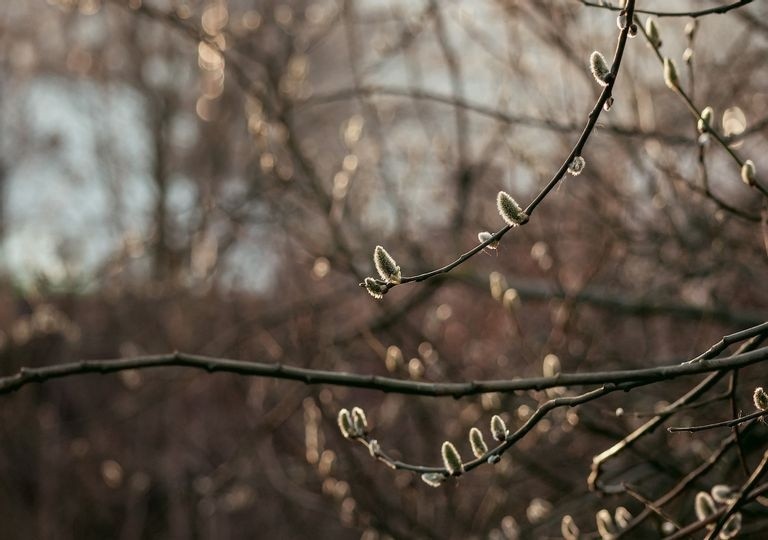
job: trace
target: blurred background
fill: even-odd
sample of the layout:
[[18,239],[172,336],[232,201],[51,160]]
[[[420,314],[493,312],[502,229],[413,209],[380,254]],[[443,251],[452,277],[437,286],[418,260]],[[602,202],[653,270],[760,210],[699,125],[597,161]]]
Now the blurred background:
[[[477,244],[477,232],[501,228],[494,200],[500,189],[527,205],[567,157],[600,90],[587,68],[593,49],[611,58],[618,32],[615,13],[568,0],[399,1],[341,0],[12,0],[0,3],[0,375],[10,375],[23,366],[181,351],[215,356],[432,381],[530,377],[547,370],[580,371],[639,368],[691,359],[726,334],[765,320],[768,294],[760,194],[741,183],[738,167],[720,147],[701,139],[683,101],[664,86],[660,63],[641,35],[629,42],[610,111],[604,113],[584,152],[587,167],[580,176],[568,176],[537,210],[530,224],[505,236],[501,244],[439,279],[398,287],[376,303],[357,284],[373,271],[372,248],[384,244],[408,276],[442,266]],[[635,514],[643,507],[628,497],[599,498],[586,490],[591,459],[697,381],[673,381],[552,414],[497,464],[435,490],[410,473],[391,471],[342,438],[334,424],[338,408],[362,405],[384,450],[409,462],[438,465],[442,440],[450,439],[468,456],[467,431],[500,413],[514,428],[553,391],[454,399],[421,398],[170,369],[77,377],[24,388],[1,399],[0,416],[0,537],[9,539],[278,538],[558,538],[562,514],[572,514],[583,531],[595,531],[595,511],[624,505]],[[724,15],[705,17],[686,35],[687,18],[659,20],[663,53],[678,62],[682,83],[699,107],[713,106],[716,127],[763,172],[768,134],[768,5],[759,1]],[[609,478],[625,478],[658,496],[715,449],[723,434],[675,435],[660,431],[609,468]],[[745,481],[733,455],[702,478],[700,487]],[[677,417],[679,424],[724,420],[732,413],[722,400]],[[716,2],[647,0],[642,8],[686,9]],[[693,521],[693,492],[671,507],[682,523]],[[758,366],[745,371],[742,380],[765,381],[766,369]],[[750,458],[763,451],[758,434],[744,443]],[[654,517],[638,537],[656,537],[661,521]],[[752,387],[745,383],[739,404],[749,411]]]

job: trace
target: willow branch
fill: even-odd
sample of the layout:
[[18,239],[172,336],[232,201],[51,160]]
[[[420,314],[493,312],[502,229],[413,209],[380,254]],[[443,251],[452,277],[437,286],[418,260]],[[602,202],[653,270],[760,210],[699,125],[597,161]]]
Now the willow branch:
[[[499,109],[466,99],[419,88],[394,86],[377,84],[369,84],[356,87],[344,88],[326,93],[312,95],[296,102],[296,108],[326,104],[358,97],[385,97],[404,98],[435,103],[466,110],[471,112],[508,125],[520,125],[564,133],[581,132],[583,128],[582,124],[560,122],[556,120],[523,114],[506,112]],[[689,137],[658,131],[642,131],[634,127],[612,124],[601,125],[601,129],[623,137],[656,138],[669,144],[682,145],[690,145],[694,142]]]
[[[524,209],[524,213],[530,218],[534,211],[563,178],[574,158],[581,155],[583,149],[592,133],[606,102],[611,98],[614,85],[619,72],[628,36],[630,26],[626,25],[620,32],[614,53],[609,74],[606,78],[606,83],[596,102],[588,116],[588,120],[578,140],[558,170],[528,206]],[[508,224],[486,240],[445,266],[420,274],[412,276],[403,276],[399,283],[382,283],[388,290],[396,286],[407,283],[424,281],[438,275],[447,273],[482,251],[492,243],[497,242],[514,227]],[[635,0],[628,0],[626,11],[628,19],[632,20],[634,9]],[[520,226],[528,222],[527,218]],[[363,282],[359,286],[364,287]]]
[[[552,410],[563,407],[573,407],[602,397],[610,393],[620,390],[626,391],[643,383],[621,385],[609,384],[576,396],[562,397],[549,400],[536,409],[527,421],[516,430],[508,434],[505,440],[497,446],[489,450],[482,456],[463,463],[463,471],[467,472],[486,464],[493,463],[495,458],[500,458],[504,453],[533,429]],[[365,437],[359,440],[370,449],[372,455],[393,469],[404,470],[422,474],[429,473],[441,473],[447,476],[452,476],[445,467],[436,467],[413,464],[397,460],[380,450],[371,450],[372,439]]]
[[0,378],[0,395],[12,393],[29,384],[92,373],[107,374],[128,370],[173,367],[193,368],[211,373],[217,372],[232,373],[245,376],[290,380],[302,382],[308,385],[325,385],[361,388],[399,394],[457,398],[488,393],[512,393],[522,391],[538,391],[556,387],[575,387],[606,384],[633,383],[649,383],[705,373],[743,367],[768,360],[768,346],[748,353],[736,354],[727,358],[707,360],[695,363],[673,364],[641,369],[582,373],[563,373],[550,377],[540,377],[439,383],[407,380],[386,377],[304,368],[276,363],[253,362],[189,354],[179,352],[110,360],[86,360],[36,368],[23,367],[15,374]]

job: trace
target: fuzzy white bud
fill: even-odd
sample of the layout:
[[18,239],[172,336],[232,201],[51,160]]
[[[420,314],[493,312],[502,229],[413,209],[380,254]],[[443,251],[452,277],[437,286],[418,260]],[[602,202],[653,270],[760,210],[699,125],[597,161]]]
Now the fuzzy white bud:
[[445,481],[446,477],[443,473],[425,473],[421,475],[422,481],[428,485],[432,487],[438,487]]
[[650,17],[646,20],[645,29],[646,33],[650,42],[654,48],[659,48],[662,43],[657,25],[652,17]]
[[503,191],[500,191],[497,196],[497,206],[499,213],[506,223],[512,226],[517,226],[526,222],[528,217],[515,200],[510,195]]
[[542,372],[544,377],[553,377],[559,374],[561,370],[561,364],[559,358],[554,354],[549,353],[545,356],[542,362]]
[[613,519],[610,513],[607,509],[602,509],[595,515],[597,530],[602,540],[612,540],[618,535],[618,531],[613,521]]
[[368,446],[369,452],[372,457],[376,458],[380,455],[381,451],[381,447],[379,443],[376,439],[371,439],[368,444]]
[[627,528],[630,523],[632,519],[632,515],[627,508],[623,506],[616,507],[614,514],[614,520],[615,524],[619,529],[623,529]]
[[339,412],[337,416],[337,423],[340,431],[345,438],[352,438],[355,434],[355,429],[349,412],[346,408],[342,408]]
[[488,448],[485,442],[481,431],[477,427],[472,427],[469,433],[469,439],[472,451],[476,458],[481,458],[488,452]]
[[717,510],[714,502],[709,493],[702,491],[696,494],[694,507],[696,516],[699,521],[703,521],[715,514]]
[[697,128],[700,133],[704,133],[709,129],[708,126],[711,126],[714,113],[712,106],[708,106],[702,110],[700,118],[697,123]]
[[502,303],[505,309],[511,312],[515,312],[515,311],[521,304],[521,300],[518,293],[516,289],[512,288],[508,288],[504,293],[502,299]]
[[590,56],[590,70],[597,83],[603,86],[607,86],[610,81],[610,70],[604,56],[599,51],[593,51]]
[[[483,231],[477,234],[478,240],[482,243],[489,241],[493,237],[492,233],[487,231]],[[491,242],[486,246],[489,249],[496,249],[499,244],[499,240],[495,240]]]
[[382,280],[394,283],[400,283],[402,277],[400,268],[389,254],[382,246],[378,245],[375,249],[373,258],[375,266]]
[[723,526],[718,536],[719,540],[729,540],[736,537],[740,531],[742,523],[742,516],[740,512],[736,512],[730,516]]
[[449,474],[456,476],[460,475],[464,470],[463,464],[460,456],[454,445],[448,441],[445,441],[442,446],[441,453],[444,465]]
[[352,423],[357,434],[362,435],[366,433],[368,429],[368,425],[367,420],[365,413],[363,409],[359,407],[354,407],[351,412]]
[[580,532],[579,528],[576,524],[572,516],[568,515],[564,515],[562,519],[561,524],[561,533],[564,540],[578,540],[579,538]]
[[679,86],[679,80],[676,66],[673,60],[669,58],[665,57],[663,66],[664,79],[665,83],[669,88],[673,90],[677,90]]
[[685,36],[686,34],[687,39],[691,40],[694,36],[696,32],[697,28],[697,22],[694,18],[694,20],[688,22],[685,27],[684,30]]
[[619,30],[623,30],[626,28],[627,22],[627,14],[626,10],[622,10],[617,17],[616,22],[617,26]]
[[722,504],[727,504],[731,502],[737,494],[734,491],[730,486],[723,484],[720,484],[713,486],[710,492],[712,497],[715,502]]
[[506,425],[503,419],[498,415],[494,415],[491,420],[490,426],[493,438],[497,441],[504,441],[508,434],[508,430]]
[[376,299],[381,299],[387,291],[387,287],[371,277],[366,277],[364,281],[364,285],[367,291],[370,295]]
[[401,349],[395,345],[392,345],[387,348],[385,359],[385,366],[389,372],[395,372],[403,363],[403,355]]
[[757,387],[753,394],[753,401],[756,408],[761,411],[764,411],[768,409],[768,395],[762,387]]
[[746,160],[743,165],[741,169],[741,177],[744,183],[750,186],[754,186],[755,184],[756,168],[752,160]]
[[567,172],[574,176],[578,176],[584,170],[585,166],[585,161],[583,157],[579,156],[575,156],[568,166]]

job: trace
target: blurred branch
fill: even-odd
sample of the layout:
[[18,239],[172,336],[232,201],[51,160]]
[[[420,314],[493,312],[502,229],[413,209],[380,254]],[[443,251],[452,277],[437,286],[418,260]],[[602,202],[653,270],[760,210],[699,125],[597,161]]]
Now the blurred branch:
[[[601,287],[589,286],[573,292],[565,290],[550,281],[513,278],[508,278],[508,286],[516,291],[522,300],[537,300],[548,301],[554,298],[585,304],[629,315],[640,316],[664,315],[684,319],[700,320],[707,319],[740,326],[754,325],[763,320],[763,314],[757,311],[736,309],[732,310],[724,307],[712,306],[699,306],[653,294],[634,296]],[[488,290],[487,278],[457,274],[451,277],[463,282],[467,282],[480,289]]]
[[[726,137],[720,134],[706,119],[702,118],[702,111],[697,108],[689,94],[688,94],[677,81],[674,85],[673,90],[682,98],[689,110],[699,123],[701,121],[704,133],[711,134],[718,143],[731,157],[736,162],[740,168],[744,166],[745,161],[730,145]],[[645,27],[636,15],[634,18],[640,31],[654,52],[659,61],[664,65],[665,60],[660,50],[661,45],[650,37],[646,31]],[[752,181],[750,185],[756,189],[766,197],[768,197],[768,190],[756,176]]]
[[[635,13],[653,15],[659,17],[687,17],[696,18],[712,14],[723,14],[735,9],[745,6],[753,2],[753,0],[739,0],[731,4],[701,10],[670,12],[638,9]],[[587,0],[580,0],[583,5],[589,7],[593,7],[605,9],[613,11],[621,11],[622,7],[603,2],[598,2]]]
[[[322,94],[315,94],[301,101],[296,101],[297,107],[320,105],[355,98],[359,94],[367,96],[396,97],[410,98],[416,100],[433,102],[464,109],[510,125],[520,125],[544,129],[564,133],[578,132],[584,128],[580,125],[573,123],[564,123],[556,120],[521,114],[508,113],[493,107],[474,102],[455,96],[450,96],[418,88],[407,88],[384,85],[364,85],[359,87],[347,88]],[[658,139],[669,144],[686,145],[695,144],[693,140],[686,136],[670,134],[665,131],[643,131],[637,128],[612,124],[601,124],[600,129],[620,136]]]

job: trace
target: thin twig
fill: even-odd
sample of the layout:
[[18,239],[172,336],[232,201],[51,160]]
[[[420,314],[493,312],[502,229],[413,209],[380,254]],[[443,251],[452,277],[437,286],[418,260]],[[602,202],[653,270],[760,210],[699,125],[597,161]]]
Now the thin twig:
[[666,431],[673,432],[696,432],[725,427],[733,427],[738,426],[750,420],[768,415],[768,411],[758,411],[725,421],[695,426],[688,426],[668,427]]
[[[524,210],[526,219],[518,225],[525,225],[534,211],[563,178],[574,158],[581,155],[582,151],[595,127],[604,105],[611,97],[613,88],[619,72],[628,36],[630,26],[626,25],[620,32],[606,83],[591,111],[588,115],[588,120],[580,136],[569,154],[554,175]],[[447,273],[482,251],[492,243],[498,242],[514,226],[506,225],[489,238],[447,265],[427,272],[412,276],[403,276],[399,283],[384,282],[379,283],[386,288],[384,292],[399,285],[426,280],[438,275]],[[627,17],[631,20],[633,16],[635,0],[628,0],[627,7]],[[360,287],[364,287],[364,283],[360,283]]]
[[706,351],[689,362],[693,363],[712,358],[718,355],[731,345],[738,343],[750,338],[768,333],[768,321],[743,330],[724,336],[721,340]]

